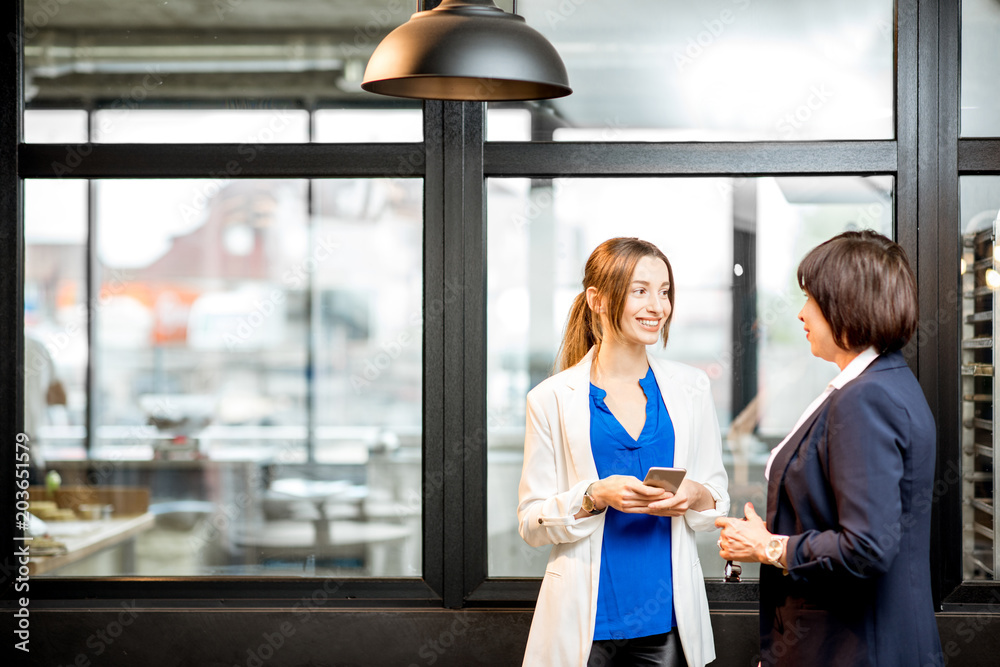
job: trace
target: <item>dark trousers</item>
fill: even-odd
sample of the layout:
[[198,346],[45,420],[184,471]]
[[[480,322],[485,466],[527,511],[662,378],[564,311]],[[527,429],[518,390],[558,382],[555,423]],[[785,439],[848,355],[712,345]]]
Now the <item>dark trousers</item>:
[[594,640],[587,667],[687,667],[676,628],[673,632],[631,639],[613,640]]

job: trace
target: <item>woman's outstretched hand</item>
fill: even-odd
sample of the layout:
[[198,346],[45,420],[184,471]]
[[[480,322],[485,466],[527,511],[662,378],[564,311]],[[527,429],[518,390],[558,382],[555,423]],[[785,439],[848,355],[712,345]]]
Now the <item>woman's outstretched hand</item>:
[[720,550],[719,554],[722,559],[745,562],[768,562],[764,553],[764,548],[772,536],[767,529],[764,520],[758,516],[752,504],[747,502],[744,509],[745,519],[739,519],[728,517],[720,518],[715,521],[716,526],[722,528],[721,535],[718,544]]

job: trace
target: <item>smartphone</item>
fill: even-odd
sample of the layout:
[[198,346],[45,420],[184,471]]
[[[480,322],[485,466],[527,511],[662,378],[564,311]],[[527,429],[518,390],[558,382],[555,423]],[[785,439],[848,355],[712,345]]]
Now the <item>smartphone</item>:
[[648,471],[643,483],[649,486],[653,486],[661,488],[675,494],[686,474],[686,470],[682,468],[662,467],[651,467]]

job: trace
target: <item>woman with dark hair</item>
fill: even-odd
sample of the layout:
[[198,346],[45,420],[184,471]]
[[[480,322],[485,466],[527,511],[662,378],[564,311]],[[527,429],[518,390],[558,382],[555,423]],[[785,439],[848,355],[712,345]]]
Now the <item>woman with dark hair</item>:
[[899,351],[918,329],[917,284],[902,247],[874,231],[846,232],[811,250],[798,267],[798,282],[808,298],[800,314],[813,355],[837,364],[841,371],[805,412],[790,434],[773,450],[764,472],[768,480],[766,523],[747,502],[744,520],[719,519],[721,558],[762,563],[760,577],[761,665],[911,666],[943,663],[930,588],[930,516],[935,463],[935,424],[920,387]]
[[[562,371],[542,382],[528,394],[524,462],[519,492],[518,520],[521,537],[532,546],[553,545],[540,590],[524,659],[524,665],[579,667],[605,665],[703,665],[715,659],[715,652],[702,571],[695,544],[694,531],[715,531],[714,521],[728,512],[727,477],[721,458],[721,439],[707,375],[691,367],[647,356],[647,346],[667,341],[675,290],[671,265],[657,246],[634,238],[617,238],[603,242],[587,260],[582,291],[573,304],[557,364]],[[674,494],[642,482],[648,469],[653,466],[686,468],[686,476]]]

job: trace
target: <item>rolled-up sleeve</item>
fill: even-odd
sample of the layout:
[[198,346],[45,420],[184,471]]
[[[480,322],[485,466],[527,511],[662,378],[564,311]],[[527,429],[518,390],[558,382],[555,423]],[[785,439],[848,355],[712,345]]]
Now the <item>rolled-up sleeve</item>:
[[557,456],[552,429],[544,411],[538,403],[538,397],[533,392],[528,394],[523,468],[519,489],[518,521],[520,535],[528,545],[535,546],[572,542],[588,537],[604,524],[604,514],[577,519],[575,516],[581,508],[584,493],[589,485],[596,480],[582,480],[565,488],[560,488],[560,478],[567,478],[566,471],[558,469],[566,463]]
[[715,408],[709,389],[710,385],[708,377],[699,370],[697,384],[692,390],[693,409],[692,414],[694,418],[691,425],[692,445],[690,461],[688,465],[688,474],[691,479],[700,483],[706,488],[715,500],[715,508],[701,511],[688,510],[684,516],[686,522],[693,531],[709,531],[718,530],[715,525],[715,519],[729,515],[730,499],[728,493],[728,478],[722,459],[721,433]]

